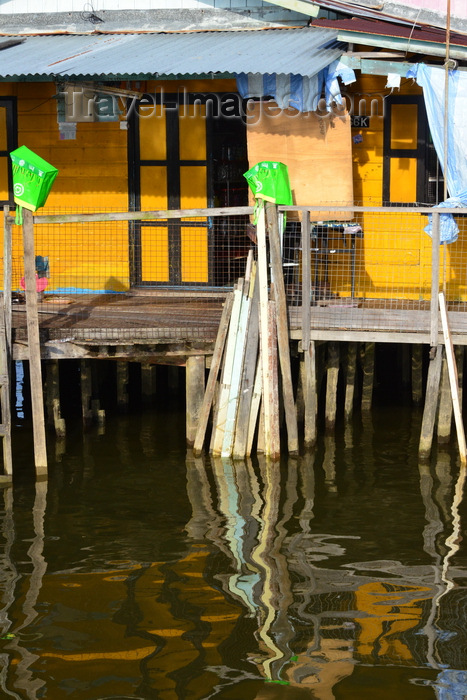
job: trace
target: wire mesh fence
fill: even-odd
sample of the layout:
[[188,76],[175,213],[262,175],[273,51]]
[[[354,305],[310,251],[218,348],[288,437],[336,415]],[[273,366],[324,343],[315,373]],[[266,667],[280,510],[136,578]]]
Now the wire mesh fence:
[[[41,329],[51,337],[123,340],[178,338],[215,338],[224,296],[244,274],[249,250],[257,251],[253,207],[232,208],[162,212],[114,212],[57,211],[34,217],[37,285]],[[304,320],[300,310],[308,306],[311,332],[323,329],[366,331],[428,331],[433,285],[433,239],[426,231],[429,209],[352,207],[321,209],[314,207],[280,207],[284,278],[292,328],[299,329]],[[439,247],[438,289],[444,289],[450,311],[467,311],[467,278],[466,211],[460,209],[455,216],[458,232],[456,241]],[[12,225],[12,285],[15,314],[13,321],[19,336],[24,325],[24,281],[21,226]],[[304,268],[309,267],[310,287],[304,291]],[[308,256],[309,266],[304,266],[303,250]]]

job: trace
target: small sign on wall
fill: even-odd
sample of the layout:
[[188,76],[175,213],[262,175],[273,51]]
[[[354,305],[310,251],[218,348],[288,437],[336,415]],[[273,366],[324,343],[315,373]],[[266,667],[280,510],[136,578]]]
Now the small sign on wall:
[[370,117],[368,116],[352,116],[350,117],[351,121],[351,127],[354,128],[369,128],[370,126]]

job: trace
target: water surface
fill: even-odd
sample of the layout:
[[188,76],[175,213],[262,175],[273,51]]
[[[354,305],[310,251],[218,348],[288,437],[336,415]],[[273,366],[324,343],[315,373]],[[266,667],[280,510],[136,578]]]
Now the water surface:
[[48,482],[33,483],[29,425],[21,420],[15,432],[16,473],[14,487],[0,491],[1,614],[0,697],[93,700],[126,698],[172,700],[220,698],[242,700],[359,699],[459,700],[467,696],[467,552],[465,537],[464,475],[454,449],[437,454],[428,464],[419,464],[416,456],[421,415],[410,409],[378,408],[330,436],[322,436],[314,452],[274,464],[260,457],[242,463],[195,457],[184,448],[184,415],[174,410],[108,418],[105,430],[94,428],[84,434],[76,424],[63,443],[49,439],[50,475]]

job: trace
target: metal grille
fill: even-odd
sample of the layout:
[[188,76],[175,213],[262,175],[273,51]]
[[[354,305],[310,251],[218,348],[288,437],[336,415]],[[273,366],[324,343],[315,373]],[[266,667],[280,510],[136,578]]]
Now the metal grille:
[[[34,225],[41,331],[50,338],[76,337],[93,340],[182,339],[198,338],[211,340],[215,337],[225,295],[244,273],[249,250],[257,251],[252,207],[222,209],[186,210],[178,212],[154,212],[116,213],[56,212],[34,217]],[[430,305],[439,288],[445,292],[450,312],[467,310],[467,259],[465,210],[455,211],[459,231],[457,242],[435,248],[426,230],[428,212],[441,210],[405,208],[365,208],[354,205],[318,211],[316,207],[279,207],[287,215],[282,227],[284,277],[292,336],[298,338],[308,323],[313,338],[346,339],[345,333],[379,333],[378,341],[391,340],[395,334],[425,334],[419,342],[425,342],[433,321]],[[17,338],[25,332],[21,227],[13,226],[12,280]],[[463,314],[450,314],[453,335],[465,333]],[[306,267],[309,271],[309,285],[305,286]],[[438,283],[433,287],[433,269]],[[304,249],[309,263],[305,266]]]

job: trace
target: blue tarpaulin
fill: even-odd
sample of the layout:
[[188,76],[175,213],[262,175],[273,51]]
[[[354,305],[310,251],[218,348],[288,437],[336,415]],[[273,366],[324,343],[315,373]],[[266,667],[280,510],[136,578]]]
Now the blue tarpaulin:
[[[438,206],[449,208],[467,206],[467,121],[465,117],[467,113],[467,72],[449,69],[448,80],[448,142],[446,182],[450,198]],[[440,164],[444,173],[445,157],[445,118],[445,71],[444,67],[430,66],[421,63],[411,67],[406,76],[415,78],[418,85],[422,87],[431,135]],[[440,229],[441,243],[450,243],[457,240],[458,228],[452,215],[447,214],[440,217]],[[425,230],[431,236],[431,217],[429,217],[429,223]]]
[[242,73],[236,75],[237,89],[243,99],[264,97],[268,96],[273,98],[281,109],[291,108],[303,112],[316,111],[324,89],[327,108],[333,103],[342,104],[342,98],[338,80],[339,76],[346,85],[355,81],[355,72],[339,60],[335,60],[330,65],[311,76],[306,76],[290,74],[270,74]]

